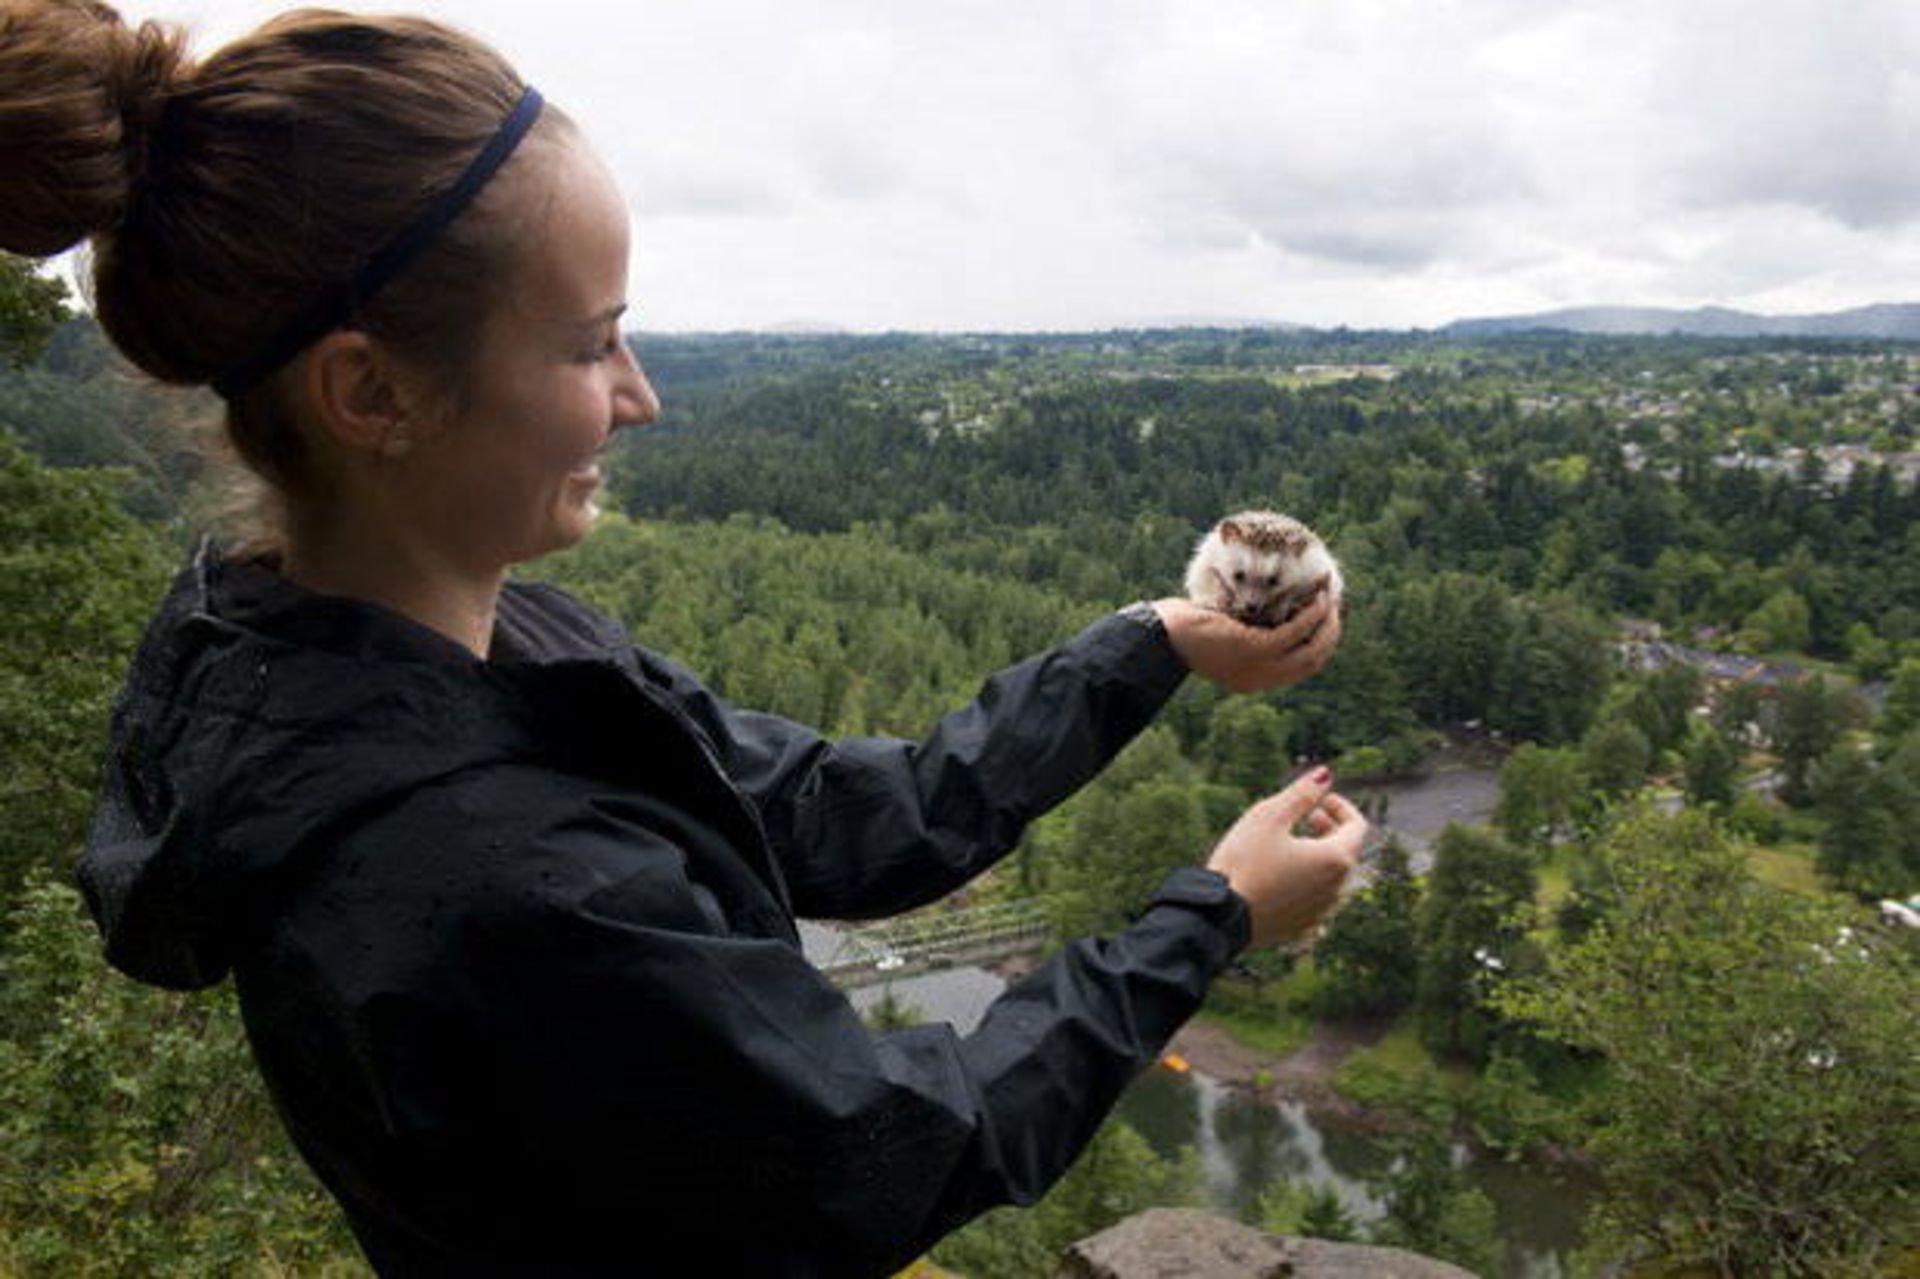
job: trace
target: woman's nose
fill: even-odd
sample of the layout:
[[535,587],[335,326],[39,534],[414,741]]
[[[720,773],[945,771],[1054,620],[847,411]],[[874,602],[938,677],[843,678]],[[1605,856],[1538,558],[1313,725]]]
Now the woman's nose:
[[646,426],[658,418],[660,407],[659,399],[650,382],[630,348],[623,341],[621,358],[624,366],[615,393],[615,421],[617,425]]

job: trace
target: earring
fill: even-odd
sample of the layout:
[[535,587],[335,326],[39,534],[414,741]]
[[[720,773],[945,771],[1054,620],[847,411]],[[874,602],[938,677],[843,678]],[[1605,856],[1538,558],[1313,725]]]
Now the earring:
[[396,459],[404,456],[410,452],[412,443],[410,436],[404,432],[396,431],[383,438],[380,451],[383,458]]

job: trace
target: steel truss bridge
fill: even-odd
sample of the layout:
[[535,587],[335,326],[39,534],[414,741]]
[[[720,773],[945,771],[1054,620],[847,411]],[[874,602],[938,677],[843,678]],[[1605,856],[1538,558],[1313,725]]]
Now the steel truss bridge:
[[1025,899],[1018,901],[912,915],[872,925],[842,928],[819,967],[838,987],[849,989],[961,965],[985,965],[1042,947],[1050,940],[1051,930],[1045,899]]

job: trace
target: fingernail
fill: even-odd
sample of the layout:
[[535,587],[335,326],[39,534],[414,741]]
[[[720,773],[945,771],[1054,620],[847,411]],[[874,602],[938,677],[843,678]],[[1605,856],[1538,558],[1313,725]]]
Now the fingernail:
[[1330,782],[1332,774],[1330,768],[1326,767],[1321,767],[1312,774],[1312,780],[1314,784],[1324,785]]

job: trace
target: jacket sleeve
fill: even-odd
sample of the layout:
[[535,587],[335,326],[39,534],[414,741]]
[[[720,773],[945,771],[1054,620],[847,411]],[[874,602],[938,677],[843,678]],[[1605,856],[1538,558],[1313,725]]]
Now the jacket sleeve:
[[991,676],[973,703],[944,717],[923,742],[871,736],[830,741],[811,729],[773,715],[733,708],[673,663],[643,653],[653,679],[702,728],[731,779],[755,804],[788,882],[796,914],[816,919],[879,918],[934,901],[968,881],[1014,848],[1027,825],[1088,782],[1151,721],[1182,681],[1187,670],[1161,628],[1115,614],[1102,618],[1063,645]]
[[603,813],[572,820],[524,862],[539,894],[512,893],[471,949],[486,1008],[512,1019],[498,1036],[502,1090],[516,1100],[519,1138],[581,1217],[639,1220],[660,1249],[698,1239],[714,1273],[889,1274],[987,1207],[1031,1203],[1070,1165],[1133,1077],[1197,1008],[1209,982],[1247,942],[1246,905],[1209,871],[1177,870],[1141,917],[1114,937],[1077,940],[1003,995],[969,1036],[939,1024],[873,1034],[846,1000],[789,944],[703,928],[677,851],[654,834]]

